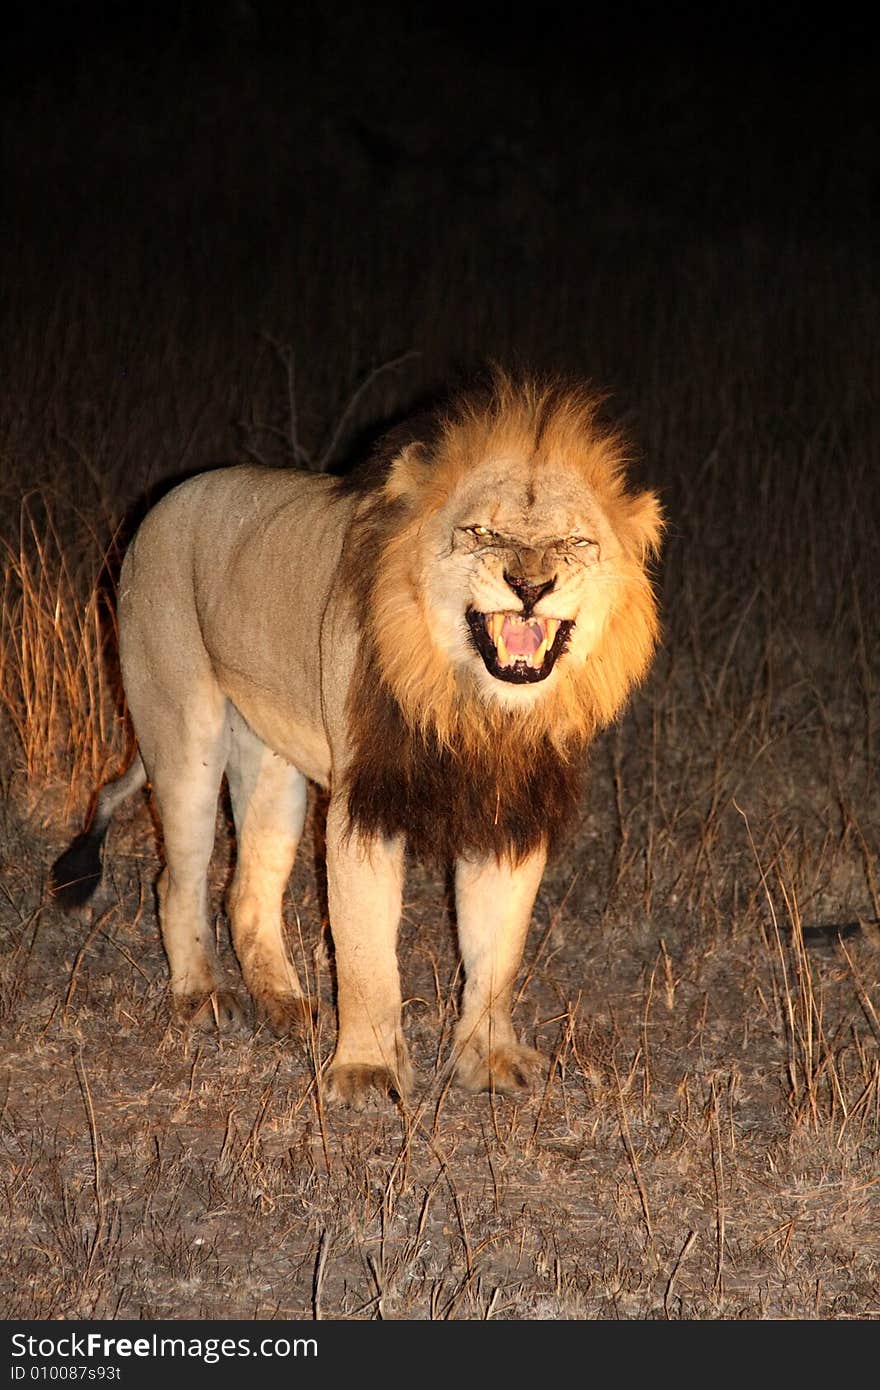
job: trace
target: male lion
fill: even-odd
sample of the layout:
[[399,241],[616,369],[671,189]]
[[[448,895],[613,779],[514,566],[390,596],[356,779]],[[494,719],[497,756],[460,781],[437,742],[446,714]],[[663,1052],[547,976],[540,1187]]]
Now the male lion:
[[344,479],[244,466],[202,474],[178,486],[148,514],[125,557],[119,589],[120,665],[140,752],[127,774],[101,792],[92,826],[56,864],[55,882],[62,901],[81,901],[99,880],[101,844],[114,807],[149,778],[164,832],[165,866],[159,880],[160,922],[175,1004],[184,1013],[234,1023],[242,1014],[235,995],[223,987],[205,898],[220,780],[227,775],[237,835],[237,863],[228,903],[234,949],[259,1014],[279,1033],[302,1021],[307,1006],[283,940],[282,897],[303,827],[307,778],[331,789],[326,832],[328,893],[338,987],[338,1037],[328,1079],[331,1096],[360,1106],[371,1088],[404,1097],[413,1079],[403,1035],[396,946],[406,845],[436,861],[454,861],[457,923],[466,983],[452,1050],[456,1079],[469,1090],[526,1088],[541,1059],[516,1039],[510,1015],[512,991],[549,845],[579,802],[582,758],[596,730],[613,718],[650,663],[657,635],[656,606],[644,565],[659,541],[663,522],[655,495],[625,491],[621,442],[597,424],[595,402],[583,389],[513,380],[499,373],[491,385],[387,440],[363,471]]

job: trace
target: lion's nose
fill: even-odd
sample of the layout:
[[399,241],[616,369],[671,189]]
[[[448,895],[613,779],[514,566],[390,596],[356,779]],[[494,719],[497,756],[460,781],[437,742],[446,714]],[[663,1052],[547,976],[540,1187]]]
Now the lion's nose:
[[504,579],[508,585],[522,602],[524,614],[530,613],[543,596],[553,590],[555,583],[555,576],[546,581],[534,582],[511,574],[505,570]]

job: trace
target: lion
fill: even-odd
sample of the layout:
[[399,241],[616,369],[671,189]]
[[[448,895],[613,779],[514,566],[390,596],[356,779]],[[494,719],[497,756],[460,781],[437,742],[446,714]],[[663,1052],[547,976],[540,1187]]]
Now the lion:
[[401,1023],[401,991],[396,948],[406,851],[454,867],[456,918],[465,981],[450,1061],[455,1080],[470,1091],[518,1092],[531,1086],[542,1065],[540,1055],[517,1038],[511,1018],[512,993],[548,852],[579,805],[586,749],[649,669],[658,638],[658,613],[647,566],[659,547],[664,520],[654,492],[626,490],[626,451],[618,434],[599,424],[597,399],[583,386],[514,378],[499,372],[485,385],[387,437],[366,465],[344,478],[244,465],[203,473],[177,486],[147,514],[124,558],[118,594],[120,669],[139,751],[127,774],[101,791],[91,826],[55,866],[56,892],[66,904],[80,901],[98,884],[106,825],[121,800],[149,781],[163,832],[165,863],[158,881],[159,917],[174,1003],[181,1016],[227,1026],[245,1019],[240,997],[224,986],[208,910],[207,881],[221,781],[227,777],[238,851],[227,903],[234,949],[258,1016],[280,1035],[308,1021],[310,1010],[283,939],[282,898],[305,822],[308,780],[329,789],[326,835],[327,894],[336,968],[338,1031],[326,1083],[331,1098],[360,1107],[374,1091],[405,1100],[414,1080]]

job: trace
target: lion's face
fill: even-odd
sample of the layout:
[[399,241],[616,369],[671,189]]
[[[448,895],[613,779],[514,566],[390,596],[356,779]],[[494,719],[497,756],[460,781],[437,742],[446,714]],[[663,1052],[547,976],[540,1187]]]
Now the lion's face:
[[595,424],[595,403],[582,393],[513,385],[503,378],[489,402],[465,406],[444,421],[440,434],[405,446],[393,457],[385,485],[366,515],[378,539],[367,611],[380,674],[410,725],[431,729],[450,747],[466,727],[471,738],[496,737],[515,726],[518,740],[548,737],[561,748],[587,739],[617,713],[632,686],[647,670],[657,637],[656,607],[645,567],[663,528],[655,495],[626,492],[621,444]]
[[598,642],[612,602],[614,563],[621,550],[601,506],[575,471],[535,468],[523,460],[503,458],[483,461],[424,529],[420,538],[422,578],[427,610],[431,613],[430,638],[456,667],[471,674],[485,699],[519,705],[542,699],[567,666],[583,665]]

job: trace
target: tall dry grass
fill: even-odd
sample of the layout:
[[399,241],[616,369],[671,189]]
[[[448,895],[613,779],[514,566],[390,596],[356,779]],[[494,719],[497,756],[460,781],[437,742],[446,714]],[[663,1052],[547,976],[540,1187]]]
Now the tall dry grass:
[[95,527],[80,514],[66,518],[66,529],[78,533],[73,541],[64,533],[53,499],[46,491],[28,492],[19,503],[17,536],[0,536],[2,564],[2,600],[0,604],[0,708],[13,735],[12,772],[24,781],[24,799],[30,810],[40,803],[47,819],[69,819],[118,758],[125,736],[114,666],[115,644],[115,610],[111,574],[115,543],[103,544]]

